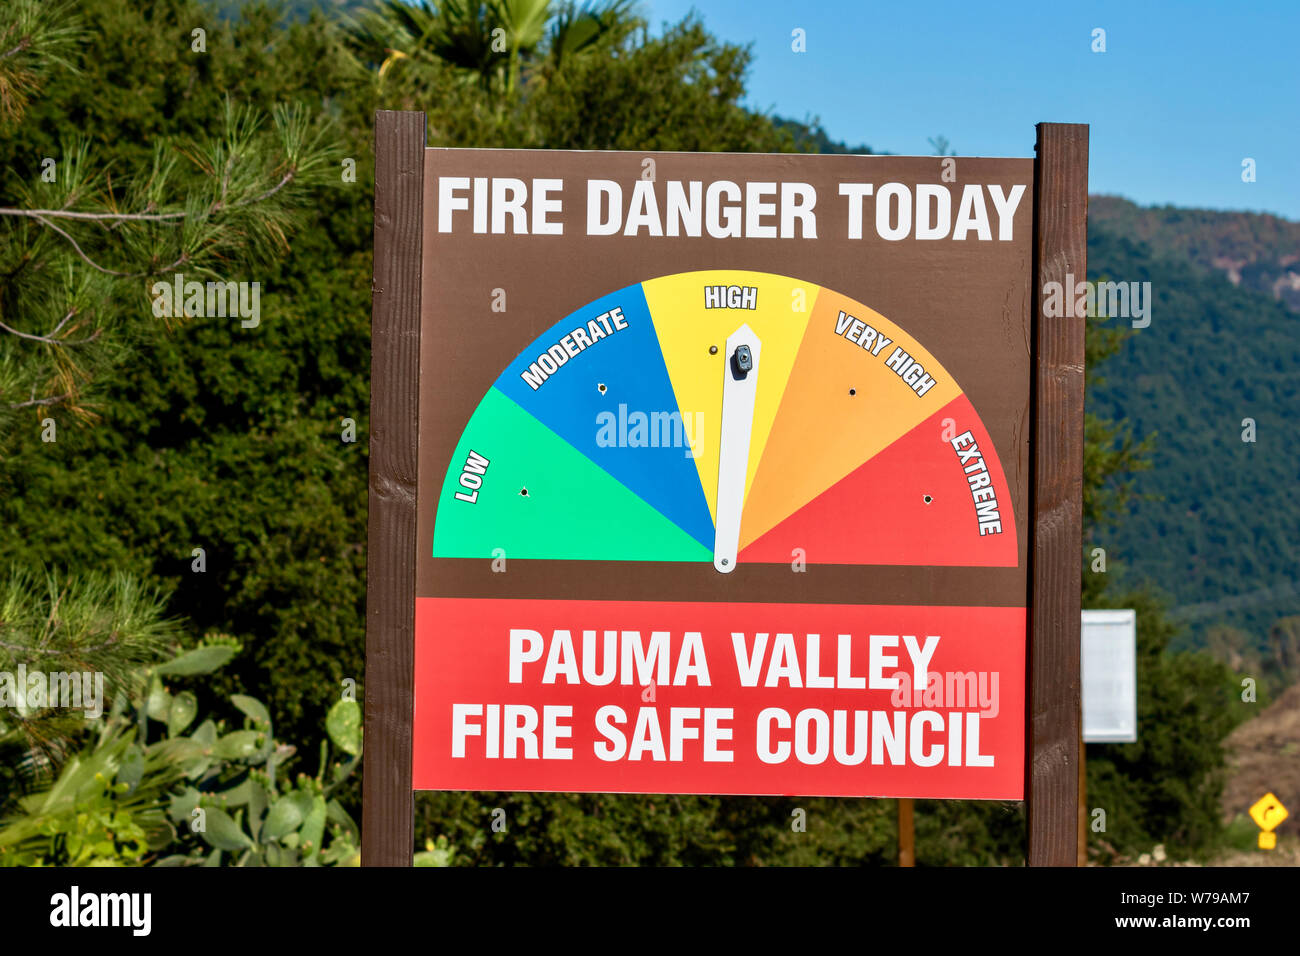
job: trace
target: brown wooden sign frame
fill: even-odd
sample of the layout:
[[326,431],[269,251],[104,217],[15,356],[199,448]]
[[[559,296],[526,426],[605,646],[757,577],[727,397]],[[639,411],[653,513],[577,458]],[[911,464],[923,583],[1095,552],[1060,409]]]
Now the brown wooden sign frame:
[[[1084,316],[1045,317],[1043,291],[1047,283],[1086,278],[1088,126],[1042,123],[1037,126],[1033,252],[1031,530],[1029,562],[1025,791],[1028,819],[1028,864],[1075,866],[1078,849],[1078,785],[1080,709],[1079,667],[1084,370]],[[418,409],[426,124],[423,113],[378,111],[375,124],[375,178],[366,657],[362,839],[362,863],[368,866],[410,866],[414,847],[414,796],[412,784]]]

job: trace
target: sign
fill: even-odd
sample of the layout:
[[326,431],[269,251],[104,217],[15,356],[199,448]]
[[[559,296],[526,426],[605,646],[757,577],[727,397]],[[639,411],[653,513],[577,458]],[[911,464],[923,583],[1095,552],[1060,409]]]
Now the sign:
[[1274,831],[1290,814],[1276,796],[1269,792],[1249,808],[1248,813],[1262,831],[1258,836],[1258,846],[1263,849],[1275,849],[1277,837]]
[[[1041,577],[1077,571],[1078,480],[1051,477],[1081,456],[1081,322],[1066,316],[1060,354],[1045,358],[1035,259],[1052,240],[1036,211],[1063,177],[1031,159],[415,149],[407,122],[393,126],[388,157],[381,112],[377,132],[375,398],[372,403],[372,547],[366,743],[392,748],[394,777],[410,790],[445,789],[1022,799],[1026,794],[1026,638],[1042,633],[1041,665],[1077,640],[1069,594],[1047,593],[1029,574],[1031,549],[1038,549]],[[1035,409],[1032,386],[1054,362],[1070,403],[1047,423]],[[1082,270],[1082,217],[1065,216],[1071,250],[1051,259],[1056,286]],[[1065,542],[1036,535],[1034,513],[1058,497]],[[1045,691],[1028,708],[1044,712],[1043,731],[1078,727]],[[1055,672],[1067,678],[1078,664],[1077,643]],[[1071,180],[1068,208],[1081,202],[1087,185]],[[401,799],[385,781],[370,803]]]
[[959,182],[944,183],[940,158],[655,154],[655,179],[640,178],[646,155],[625,153],[429,150],[426,165],[425,287],[438,291],[421,302],[420,498],[417,507],[414,787],[418,789],[608,791],[1021,798],[1022,789],[1028,432],[1019,427],[1028,401],[1033,162],[962,158]]
[[1083,610],[1082,614],[1081,659],[1083,724],[1083,742],[1107,743],[1135,742],[1137,738],[1136,624],[1136,610]]

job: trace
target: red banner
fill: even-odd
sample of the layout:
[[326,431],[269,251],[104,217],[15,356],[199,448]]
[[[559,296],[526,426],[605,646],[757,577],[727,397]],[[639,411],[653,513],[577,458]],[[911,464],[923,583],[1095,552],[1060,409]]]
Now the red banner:
[[1026,613],[1023,608],[417,598],[413,786],[419,790],[555,791],[1022,799]]

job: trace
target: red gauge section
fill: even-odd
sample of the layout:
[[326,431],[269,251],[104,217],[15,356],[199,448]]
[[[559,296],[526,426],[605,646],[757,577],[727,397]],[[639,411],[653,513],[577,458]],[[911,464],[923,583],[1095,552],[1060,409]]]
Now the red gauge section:
[[963,394],[850,473],[741,552],[740,562],[790,562],[799,548],[808,563],[939,566],[1017,566],[1018,548],[1008,486],[988,434],[967,397]]

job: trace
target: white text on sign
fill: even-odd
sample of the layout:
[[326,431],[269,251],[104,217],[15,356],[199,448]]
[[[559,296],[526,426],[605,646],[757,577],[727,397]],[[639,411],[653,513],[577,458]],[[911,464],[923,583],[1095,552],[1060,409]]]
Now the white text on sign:
[[[807,182],[667,180],[660,183],[637,179],[628,190],[614,180],[585,180],[585,235],[596,236],[773,239],[818,239],[817,207],[819,198],[816,188]],[[863,240],[869,232],[886,241],[932,240],[1008,242],[1014,239],[1014,217],[1027,188],[1025,184],[969,184],[841,182],[836,190],[846,217],[845,239]],[[439,233],[470,232],[474,234],[564,236],[566,185],[563,179],[443,176],[437,180],[437,220]]]

